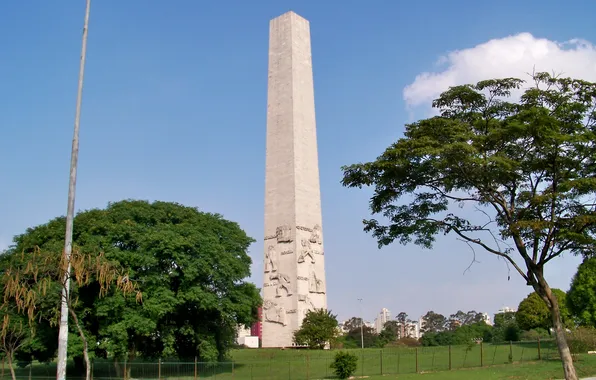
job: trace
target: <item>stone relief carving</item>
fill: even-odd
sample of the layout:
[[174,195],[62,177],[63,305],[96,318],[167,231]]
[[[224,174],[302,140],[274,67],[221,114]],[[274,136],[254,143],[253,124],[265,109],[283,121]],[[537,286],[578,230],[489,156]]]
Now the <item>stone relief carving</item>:
[[280,243],[288,243],[293,241],[291,234],[291,227],[287,225],[284,225],[277,227],[276,232],[277,242]]
[[312,229],[307,227],[300,226],[296,226],[296,229],[299,230],[308,232],[312,232]]
[[317,278],[316,274],[313,270],[310,275],[309,282],[309,292],[312,293],[323,294],[325,293],[324,282],[323,280]]
[[311,243],[310,241],[306,239],[302,239],[301,242],[302,248],[301,253],[298,259],[298,263],[302,263],[305,262],[307,256],[310,257],[310,261],[313,265],[315,262],[315,258],[314,253],[311,247]]
[[266,300],[263,305],[264,314],[265,316],[265,320],[269,322],[281,324],[285,327],[287,325],[286,318],[286,309],[282,306],[278,306],[277,303],[273,302],[269,300]]
[[277,280],[277,283],[273,286],[276,286],[276,297],[281,297],[284,290],[286,291],[287,296],[292,296],[291,283],[289,276],[278,272],[270,275],[269,278],[271,280]]
[[312,244],[313,243],[321,245],[322,244],[321,235],[321,226],[317,224],[313,227],[309,240]]
[[316,308],[312,300],[308,295],[309,294],[301,295],[299,293],[298,297],[298,301],[304,302],[307,304],[308,310],[316,309]]
[[277,260],[276,249],[274,245],[269,245],[265,255],[265,268],[264,273],[275,272],[277,269]]

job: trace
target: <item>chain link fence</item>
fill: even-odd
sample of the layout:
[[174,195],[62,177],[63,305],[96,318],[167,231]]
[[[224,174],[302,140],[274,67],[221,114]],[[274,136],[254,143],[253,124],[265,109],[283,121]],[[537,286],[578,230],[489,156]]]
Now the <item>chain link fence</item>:
[[[94,360],[92,371],[93,379],[100,380],[116,379],[121,380],[139,380],[144,379],[163,380],[228,379],[246,380],[309,379],[321,379],[333,377],[333,372],[330,366],[334,356],[333,351],[255,349],[243,349],[234,352],[234,362],[212,363],[168,361],[144,362],[120,362],[105,360]],[[554,341],[537,341],[496,344],[473,344],[465,346],[370,349],[356,349],[348,350],[358,356],[358,367],[356,375],[363,376],[418,373],[507,364],[559,358]],[[14,368],[17,379],[43,379],[55,378],[56,368],[55,363],[30,365]],[[1,380],[11,380],[11,373],[4,362],[2,366]],[[81,376],[67,376],[72,379],[85,378],[83,373]],[[75,373],[74,368],[69,368],[68,374]]]

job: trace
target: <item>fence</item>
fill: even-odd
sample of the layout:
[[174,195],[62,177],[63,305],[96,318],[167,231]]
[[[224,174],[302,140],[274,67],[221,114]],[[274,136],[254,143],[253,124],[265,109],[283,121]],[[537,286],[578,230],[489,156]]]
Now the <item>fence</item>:
[[[120,379],[186,380],[205,379],[269,380],[280,379],[321,379],[333,376],[330,366],[334,355],[334,351],[251,349],[234,351],[234,361],[221,363],[178,362],[160,360],[152,363],[132,361],[134,362],[94,361],[92,370],[93,378],[97,380]],[[556,347],[552,341],[495,344],[477,344],[466,346],[403,348],[349,350],[359,357],[357,375],[363,376],[416,373],[506,364],[519,362],[558,358]],[[17,378],[24,379],[55,378],[55,363],[30,365],[24,368],[16,368]],[[2,365],[2,380],[9,380],[12,374]],[[68,374],[74,373],[74,368],[69,368]],[[82,377],[68,376],[74,380]]]

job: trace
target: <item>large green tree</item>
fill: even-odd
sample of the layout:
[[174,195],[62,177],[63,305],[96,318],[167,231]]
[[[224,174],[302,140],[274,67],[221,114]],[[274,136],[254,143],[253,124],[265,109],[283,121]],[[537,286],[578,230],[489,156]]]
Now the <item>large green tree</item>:
[[412,242],[426,248],[431,248],[438,234],[454,235],[473,249],[481,249],[502,258],[535,290],[550,309],[566,379],[573,380],[577,378],[561,322],[560,307],[544,275],[544,267],[565,252],[587,255],[594,253],[596,217],[593,198],[596,192],[596,151],[595,147],[596,111],[596,84],[574,79],[554,77],[546,73],[533,74],[530,86],[524,88],[520,101],[512,101],[511,92],[525,86],[523,80],[511,78],[482,81],[476,84],[453,87],[443,93],[432,103],[441,115],[406,125],[405,136],[390,146],[376,161],[344,167],[343,185],[349,187],[373,186],[375,191],[369,203],[373,213],[381,218],[364,220],[365,230],[371,232],[381,246],[397,241],[403,244]]
[[[542,299],[536,292],[533,292],[520,302],[518,309],[515,315],[515,319],[520,329],[527,331],[535,329],[543,329],[548,330],[553,327],[551,313],[547,306]],[[572,323],[571,317],[567,306],[566,293],[559,289],[551,289],[559,304],[561,317],[561,321],[564,326],[569,327]]]
[[[95,341],[89,344],[98,356],[112,355],[116,359],[132,359],[139,355],[149,358],[164,357],[195,358],[205,361],[221,360],[234,342],[236,325],[250,325],[256,318],[261,299],[257,287],[244,281],[250,274],[251,259],[246,252],[253,241],[236,223],[224,219],[221,215],[208,213],[174,203],[127,200],[109,204],[106,209],[94,209],[78,213],[74,222],[74,245],[83,253],[102,253],[106,258],[128,270],[130,278],[138,283],[143,295],[143,304],[138,303],[113,289],[99,300],[93,283],[76,289],[79,308],[86,310],[80,322]],[[56,218],[48,223],[28,230],[15,238],[15,244],[7,253],[14,254],[37,246],[46,251],[61,251],[64,237],[64,218]]]
[[318,309],[316,310],[309,310],[304,318],[300,329],[294,332],[294,342],[298,345],[305,345],[312,349],[324,349],[327,344],[339,334],[337,317],[329,311],[325,309]]
[[580,264],[571,284],[570,290],[567,294],[567,302],[570,312],[575,318],[580,325],[587,326],[596,327],[596,256],[585,260]]

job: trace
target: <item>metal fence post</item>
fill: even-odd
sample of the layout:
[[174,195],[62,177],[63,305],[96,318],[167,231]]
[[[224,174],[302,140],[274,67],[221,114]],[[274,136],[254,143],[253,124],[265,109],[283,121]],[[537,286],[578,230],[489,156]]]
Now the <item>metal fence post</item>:
[[198,360],[197,356],[195,356],[194,363],[194,379],[196,380],[198,377]]
[[480,366],[483,367],[483,342],[480,342]]
[[452,349],[451,345],[449,345],[448,350],[449,370],[452,370]]
[[306,362],[307,368],[306,367],[307,374],[307,380],[311,379],[310,378],[310,356],[308,351],[307,353],[306,358],[307,364]]
[[158,380],[161,380],[161,359],[159,359],[158,362]]
[[380,350],[380,372],[382,376],[383,374],[383,350]]
[[510,341],[510,346],[509,344],[510,348],[509,359],[510,363],[513,363],[513,356],[512,341]]
[[415,350],[416,368],[416,373],[419,373],[419,369],[418,354],[418,348],[417,346]]
[[291,379],[291,360],[288,360],[288,379]]
[[398,352],[397,355],[398,356],[397,359],[397,374],[401,373],[400,372],[400,352]]
[[538,353],[538,360],[542,360],[541,351],[541,344],[540,337],[538,337],[537,345]]
[[361,375],[364,376],[364,352],[365,351],[361,350],[361,363],[362,361],[361,370]]

